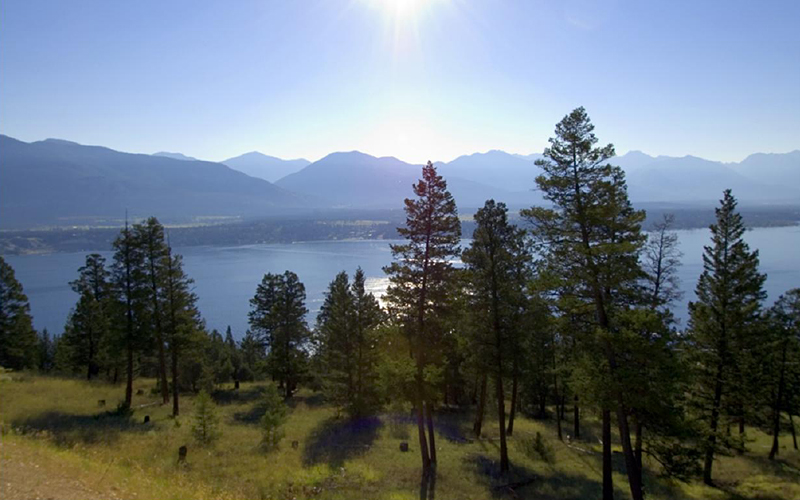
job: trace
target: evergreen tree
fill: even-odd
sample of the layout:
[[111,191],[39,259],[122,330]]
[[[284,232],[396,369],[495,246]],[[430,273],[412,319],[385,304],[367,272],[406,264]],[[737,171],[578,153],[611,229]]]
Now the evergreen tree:
[[610,410],[615,409],[632,496],[636,500],[644,498],[630,435],[629,422],[630,411],[622,386],[617,384],[624,381],[625,371],[620,369],[621,359],[615,351],[615,344],[619,344],[619,328],[614,322],[618,311],[625,309],[635,295],[642,272],[638,263],[639,250],[644,242],[640,227],[645,212],[633,210],[628,197],[623,171],[607,162],[616,154],[612,144],[596,148],[597,139],[593,132],[594,126],[583,107],[574,110],[556,125],[556,134],[544,152],[544,158],[535,162],[544,172],[536,178],[537,186],[547,200],[553,204],[553,208],[535,207],[523,211],[523,215],[531,222],[534,239],[549,256],[549,261],[556,267],[562,283],[557,287],[593,305],[601,358],[595,361],[607,367],[609,398],[603,398],[603,499],[613,498],[610,439]]
[[[389,276],[390,283],[386,295],[390,312],[402,326],[409,339],[416,366],[416,392],[413,403],[416,409],[419,439],[423,470],[428,472],[431,462],[436,462],[436,451],[432,416],[433,390],[426,381],[425,371],[431,366],[435,366],[435,356],[443,334],[443,325],[456,280],[456,272],[450,262],[460,254],[459,245],[461,230],[454,199],[447,189],[446,181],[439,175],[431,162],[422,169],[422,177],[413,187],[416,199],[405,199],[406,225],[397,229],[407,243],[390,245],[395,262],[383,269]],[[424,422],[426,416],[428,423],[428,435],[427,439]]]
[[0,366],[17,370],[35,367],[37,362],[37,336],[32,324],[32,319],[30,315],[30,308],[27,297],[24,293],[22,285],[16,280],[13,268],[0,255]]
[[[642,472],[645,423],[649,420],[653,431],[661,430],[661,439],[674,436],[679,427],[685,427],[684,422],[664,417],[682,415],[679,409],[683,406],[671,397],[683,392],[683,387],[678,384],[680,377],[676,375],[678,361],[670,347],[674,340],[672,333],[674,321],[670,307],[682,296],[677,273],[682,255],[678,247],[678,235],[671,230],[675,218],[668,214],[655,224],[648,236],[642,252],[642,265],[644,273],[641,306],[655,315],[642,314],[638,316],[635,330],[639,335],[638,342],[640,364],[636,367],[641,373],[641,383],[639,387],[633,387],[631,392],[642,397],[634,411],[635,442],[634,448],[640,476]],[[657,452],[657,446],[650,446],[651,452]],[[673,453],[677,447],[672,446]]]
[[147,292],[149,326],[153,333],[152,337],[156,344],[158,359],[158,367],[159,383],[163,404],[169,403],[169,391],[167,379],[167,371],[165,345],[163,326],[163,295],[165,268],[167,261],[167,247],[164,236],[164,228],[155,217],[151,217],[143,224],[135,224],[134,229],[135,237],[141,247],[144,261],[144,271],[146,284],[144,288]]
[[240,382],[242,379],[242,357],[241,352],[233,336],[230,325],[228,325],[226,331],[225,341],[228,351],[228,356],[232,365],[232,377],[235,382]]
[[374,296],[366,292],[364,285],[365,279],[363,271],[359,268],[351,285],[345,272],[339,273],[329,286],[324,303],[317,318],[318,354],[323,366],[323,388],[329,399],[338,406],[343,408],[353,417],[364,416],[375,410],[379,402],[377,390],[376,328],[381,320],[380,308]]
[[163,280],[164,294],[164,326],[171,362],[172,382],[173,416],[179,415],[179,379],[180,359],[187,350],[196,334],[203,330],[204,325],[196,305],[197,297],[191,289],[193,282],[183,271],[182,256],[172,254],[172,249],[168,246]]
[[260,379],[266,372],[266,357],[263,343],[258,340],[256,336],[251,330],[247,330],[244,338],[241,342],[240,347],[242,362],[241,372],[240,376],[242,381]]
[[44,373],[50,373],[55,367],[56,341],[52,339],[47,329],[45,327],[38,337],[38,369]]
[[273,384],[268,384],[265,389],[263,398],[265,412],[261,419],[262,439],[262,445],[269,450],[277,447],[284,434],[281,428],[286,421],[287,413],[287,407],[277,389]]
[[195,399],[194,423],[192,429],[192,433],[200,444],[205,445],[210,444],[220,436],[219,424],[219,419],[216,412],[216,406],[212,399],[206,391],[202,391]]
[[528,276],[526,269],[529,257],[525,247],[524,232],[508,222],[506,205],[490,199],[475,215],[476,227],[471,245],[463,254],[462,258],[467,267],[470,286],[471,309],[477,325],[475,330],[478,334],[474,349],[486,357],[485,365],[494,377],[500,436],[501,472],[506,473],[509,468],[508,453],[506,439],[505,400],[503,380],[509,373],[509,363],[514,357],[514,353],[521,348],[521,312],[524,305],[524,287]]
[[285,392],[285,397],[291,397],[306,367],[307,356],[306,349],[311,336],[305,320],[307,312],[305,305],[305,288],[295,273],[287,271],[282,275],[266,274],[257,288],[255,296],[251,301],[251,309],[249,316],[251,330],[258,336],[258,340],[269,350],[269,364],[273,379],[277,380]]
[[78,279],[70,283],[72,290],[79,294],[78,302],[70,314],[62,340],[69,349],[71,356],[71,365],[74,370],[86,369],[86,378],[90,379],[97,376],[103,366],[103,346],[107,343],[111,325],[110,313],[113,307],[109,274],[105,266],[105,259],[99,254],[86,255],[85,264],[78,269],[79,275]]
[[[770,461],[778,454],[780,429],[781,411],[787,411],[791,415],[791,391],[797,384],[792,382],[800,379],[800,287],[789,291],[778,299],[769,312],[769,328],[767,348],[767,354],[764,358],[766,371],[769,375],[767,387],[771,390],[765,391],[771,397],[769,403],[772,408],[771,422],[773,441],[769,456]],[[794,437],[794,428],[792,432]]]
[[115,291],[120,303],[118,308],[124,328],[120,334],[120,344],[124,346],[126,374],[125,404],[129,406],[132,402],[132,393],[134,373],[134,357],[145,348],[148,338],[148,332],[140,328],[141,320],[144,315],[144,302],[147,298],[145,285],[144,256],[138,243],[126,221],[126,225],[113,244],[115,251],[112,267],[112,281]]
[[717,221],[711,225],[712,244],[704,248],[703,260],[704,268],[696,288],[697,301],[689,304],[690,317],[689,332],[691,366],[695,367],[695,391],[692,399],[696,410],[706,425],[705,452],[703,479],[706,484],[712,484],[712,468],[715,455],[721,448],[730,448],[730,443],[721,433],[720,419],[726,408],[741,407],[743,388],[742,371],[749,363],[747,353],[752,343],[752,334],[758,319],[760,307],[765,295],[762,287],[766,277],[758,271],[758,251],[751,251],[743,238],[745,230],[741,216],[736,210],[737,203],[730,190],[726,190],[719,208],[715,209]]

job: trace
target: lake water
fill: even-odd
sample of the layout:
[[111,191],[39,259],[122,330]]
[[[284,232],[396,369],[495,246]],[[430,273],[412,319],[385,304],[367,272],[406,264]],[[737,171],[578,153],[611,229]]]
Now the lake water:
[[[380,297],[387,283],[381,268],[392,261],[388,241],[327,241],[229,247],[189,247],[175,250],[184,256],[185,270],[195,281],[195,291],[199,297],[199,308],[209,327],[223,331],[229,324],[238,339],[246,332],[249,301],[264,273],[281,273],[287,269],[295,272],[306,287],[310,324],[321,306],[325,289],[336,273],[345,269],[351,276],[359,265],[367,275],[367,287]],[[48,255],[6,256],[29,298],[36,329],[46,328],[52,333],[60,333],[77,296],[69,287],[68,282],[76,277],[78,268],[83,264],[85,253],[62,253]],[[767,273],[766,289],[771,303],[782,293],[800,285],[800,226],[777,228],[759,228],[748,231],[745,237],[750,246],[760,250],[761,271]],[[678,231],[683,257],[680,275],[684,298],[676,307],[675,313],[685,325],[688,300],[694,300],[694,288],[702,269],[703,245],[709,244],[709,230]],[[110,261],[112,252],[100,252]]]

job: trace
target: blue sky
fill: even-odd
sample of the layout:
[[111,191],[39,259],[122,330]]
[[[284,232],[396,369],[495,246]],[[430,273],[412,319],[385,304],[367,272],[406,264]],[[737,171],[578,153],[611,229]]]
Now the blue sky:
[[0,132],[27,141],[56,137],[133,152],[175,151],[217,161],[252,150],[286,158],[305,157],[314,160],[330,152],[357,149],[374,155],[392,155],[408,161],[449,160],[460,155],[494,148],[519,153],[541,152],[557,121],[575,106],[586,106],[601,141],[614,143],[619,153],[635,148],[651,154],[692,155],[735,162],[754,152],[783,152],[800,148],[800,1],[609,1],[353,0],[128,2],[4,0],[0,3]]

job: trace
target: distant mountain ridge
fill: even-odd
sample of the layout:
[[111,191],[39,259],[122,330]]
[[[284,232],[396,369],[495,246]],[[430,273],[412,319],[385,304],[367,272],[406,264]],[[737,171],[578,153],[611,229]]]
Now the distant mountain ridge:
[[308,160],[300,159],[286,160],[272,156],[267,155],[254,151],[235,157],[220,162],[230,167],[253,177],[261,178],[270,182],[274,182],[286,176],[296,172],[311,164]]
[[188,161],[201,161],[196,158],[179,153],[175,152],[167,152],[163,151],[159,152],[153,154],[153,156],[157,156],[170,158],[179,160]]
[[[403,200],[413,195],[412,186],[419,178],[422,166],[410,164],[393,157],[376,157],[356,151],[333,153],[299,171],[276,181],[277,185],[291,191],[326,200],[336,207],[361,208],[398,208],[403,206]],[[451,171],[448,163],[440,167],[440,173],[446,178],[449,188],[460,207],[481,207],[487,198],[494,198],[511,204],[540,202],[541,198],[529,193],[515,193],[498,186],[485,184],[476,179],[460,176],[456,168]]]
[[[225,164],[198,160],[179,153],[134,154],[57,139],[28,143],[0,135],[0,228],[18,228],[36,225],[101,224],[111,220],[119,221],[127,208],[133,216],[157,215],[162,218],[184,221],[237,217],[258,217],[319,208],[400,209],[420,174],[421,167],[392,157],[377,157],[356,151],[332,153],[315,162],[282,159],[254,152],[225,160]],[[609,161],[624,168],[633,203],[651,202],[689,204],[715,203],[727,187],[744,203],[800,203],[800,150],[782,154],[754,154],[737,163],[722,163],[695,157],[652,156],[634,150]],[[535,179],[542,171],[535,163],[541,154],[517,155],[498,150],[461,156],[449,162],[435,162],[463,213],[469,213],[490,198],[507,203],[512,209],[544,203],[541,193],[536,190]]]
[[97,146],[85,146],[67,141],[51,140],[27,143],[0,134],[0,228],[17,228],[41,225],[64,225],[101,224],[122,219],[127,211],[134,217],[153,215],[171,221],[212,220],[218,218],[266,215],[315,206],[315,202],[307,197],[288,192],[266,181],[250,177],[219,163],[200,161],[184,161],[160,156],[124,153]]

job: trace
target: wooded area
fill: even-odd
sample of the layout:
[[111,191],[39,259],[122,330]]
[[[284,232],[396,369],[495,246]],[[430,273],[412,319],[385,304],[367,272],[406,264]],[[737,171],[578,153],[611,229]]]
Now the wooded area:
[[437,412],[466,408],[474,409],[473,434],[482,436],[486,412],[496,412],[500,475],[512,468],[507,445],[517,414],[555,421],[559,440],[580,441],[584,415],[595,414],[601,420],[603,499],[613,498],[612,426],[619,437],[631,499],[644,499],[643,462],[650,461],[664,474],[683,481],[700,476],[707,485],[714,485],[714,465],[720,455],[742,453],[747,448],[747,426],[763,428],[774,437],[768,458],[778,455],[782,415],[788,416],[794,436],[793,416],[800,410],[800,287],[788,291],[767,308],[757,250],[749,248],[734,194],[725,190],[715,215],[686,329],[679,329],[672,312],[679,293],[675,275],[681,259],[672,216],[666,215],[647,233],[641,228],[646,214],[629,203],[623,170],[613,165],[614,146],[600,146],[584,108],[577,108],[559,122],[542,159],[536,162],[543,172],[535,183],[550,205],[522,210],[520,223],[515,225],[505,204],[490,199],[475,215],[469,247],[461,249],[462,227],[455,202],[433,164],[426,165],[405,204],[406,223],[397,229],[404,242],[392,246],[393,262],[384,269],[391,283],[381,302],[365,290],[365,274],[358,268],[351,277],[344,271],[333,278],[314,326],[308,325],[305,289],[295,273],[264,274],[250,302],[249,329],[242,340],[206,329],[180,255],[174,253],[163,226],[154,218],[126,227],[115,237],[113,262],[90,253],[71,285],[79,297],[61,336],[34,331],[26,298],[10,267],[0,259],[0,365],[6,368],[105,380],[121,384],[121,415],[130,410],[136,377],[156,378],[161,404],[172,403],[172,416],[179,416],[181,394],[204,393],[196,409],[196,437],[202,444],[215,440],[214,402],[206,396],[217,384],[272,380],[260,418],[266,448],[279,445],[287,407],[301,385],[320,392],[348,418],[363,418],[402,404],[412,407],[423,475],[435,477],[437,460]]

